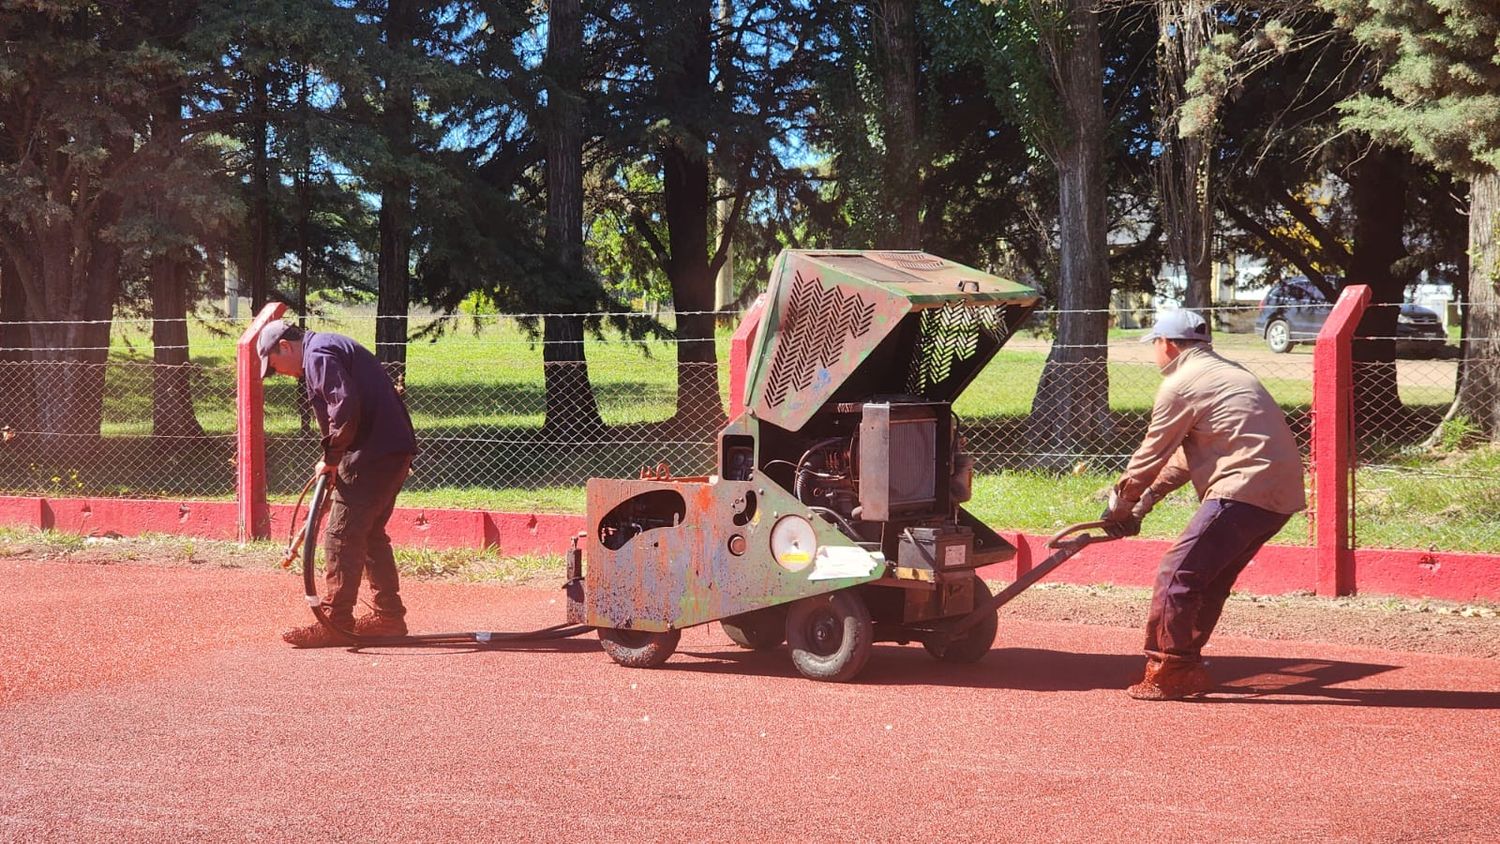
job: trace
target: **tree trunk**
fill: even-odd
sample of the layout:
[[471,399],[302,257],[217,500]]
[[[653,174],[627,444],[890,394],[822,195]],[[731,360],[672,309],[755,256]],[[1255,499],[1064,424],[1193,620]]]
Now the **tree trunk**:
[[1192,126],[1185,135],[1181,110],[1188,98],[1187,82],[1212,37],[1214,14],[1206,0],[1157,0],[1159,33],[1157,102],[1160,115],[1156,133],[1164,151],[1158,161],[1159,189],[1171,262],[1182,267],[1186,278],[1183,305],[1191,309],[1205,309],[1212,305],[1212,264],[1213,206],[1209,187],[1210,157],[1215,131],[1214,125]]
[[[714,181],[717,200],[714,205],[714,222],[718,236],[718,244],[724,248],[724,259],[715,274],[713,308],[721,314],[727,314],[735,299],[734,258],[732,243],[724,243],[732,239],[731,225],[737,205],[730,196],[733,189],[732,181],[736,168],[735,156],[730,144],[718,143],[715,150],[715,168]],[[738,57],[733,49],[725,45],[715,56],[719,90],[738,90]],[[734,0],[717,0],[717,22],[721,31],[728,32],[734,25]]]
[[[152,432],[154,437],[201,437],[203,432],[193,409],[186,319],[189,305],[189,272],[183,256],[178,250],[163,250],[153,257],[150,268],[151,282],[153,351],[152,386]],[[162,152],[163,167],[168,166],[178,153],[181,134],[182,90],[175,86],[164,93],[152,122],[152,141]],[[176,227],[176,220],[160,220],[163,229],[169,231]]]
[[879,39],[883,88],[884,184],[883,191],[888,219],[885,233],[876,248],[899,249],[919,249],[921,245],[920,219],[921,193],[918,148],[917,47],[914,0],[880,0],[878,9]]
[[710,264],[708,249],[710,181],[706,132],[701,125],[702,117],[691,112],[694,106],[702,107],[713,97],[710,85],[711,36],[708,4],[700,1],[695,11],[684,15],[678,26],[690,27],[686,50],[664,73],[661,82],[666,101],[677,105],[679,129],[700,135],[691,142],[671,141],[660,150],[664,174],[664,201],[668,238],[668,255],[665,268],[672,291],[677,323],[678,396],[674,421],[684,433],[715,431],[726,421],[719,392],[713,313],[714,277]]
[[707,255],[707,227],[709,174],[706,159],[674,144],[664,151],[665,201],[671,256],[666,270],[672,290],[677,326],[678,391],[675,420],[686,431],[705,431],[720,428],[726,419],[720,398],[714,337],[713,278]]
[[1462,375],[1456,402],[1457,414],[1465,417],[1493,442],[1500,442],[1500,173],[1490,171],[1472,180],[1470,189],[1469,228],[1470,256],[1469,295],[1466,312]]
[[156,437],[202,437],[204,432],[194,412],[191,385],[192,368],[188,346],[187,316],[189,301],[188,269],[179,257],[167,255],[154,259],[151,268],[153,360],[152,434]]
[[57,466],[76,468],[84,464],[96,445],[101,427],[106,366],[113,306],[120,287],[120,249],[99,240],[97,232],[117,218],[119,201],[111,196],[100,199],[100,217],[38,227],[35,242],[35,280],[47,298],[26,295],[35,369],[37,415],[44,448]]
[[[544,70],[548,79],[548,111],[546,127],[547,238],[550,249],[570,274],[581,277],[585,271],[583,260],[582,93],[578,77],[582,50],[581,0],[551,0],[548,13],[548,52]],[[550,439],[590,439],[604,428],[590,381],[584,346],[584,324],[581,316],[555,314],[544,317],[543,356],[545,387],[545,418],[542,435]],[[568,311],[577,311],[566,298],[558,297],[559,306]]]
[[35,367],[32,363],[30,333],[27,325],[25,292],[14,266],[6,256],[0,254],[0,431],[9,431],[9,438],[0,442],[0,449],[18,436],[37,431],[35,395],[33,387],[33,375]]
[[267,300],[270,292],[271,239],[269,120],[270,81],[262,75],[258,74],[251,78],[253,138],[251,177],[252,198],[250,227],[251,233],[250,265],[248,270],[251,313],[256,315]]
[[[412,229],[412,183],[405,170],[413,148],[414,97],[412,84],[403,71],[395,71],[386,79],[381,125],[390,158],[389,168],[381,180],[381,203],[378,221],[379,235],[376,355],[400,388],[404,385],[409,305],[410,253]],[[408,52],[416,29],[416,4],[410,0],[392,0],[388,4],[384,24],[386,47],[394,53]]]
[[1104,120],[1099,32],[1097,20],[1088,0],[1070,0],[1067,30],[1042,46],[1063,113],[1065,136],[1049,146],[1059,177],[1059,218],[1060,260],[1057,297],[1058,330],[1033,402],[1030,423],[1032,447],[1042,464],[1059,466],[1111,433],[1107,344],[1109,281],[1107,259],[1106,191],[1102,151]]
[[1353,245],[1346,284],[1366,284],[1372,289],[1371,303],[1356,329],[1352,350],[1356,433],[1366,433],[1399,426],[1402,406],[1397,387],[1395,338],[1400,307],[1404,300],[1405,280],[1394,273],[1393,265],[1407,255],[1403,239],[1406,203],[1405,156],[1397,151],[1378,146],[1370,148],[1352,165],[1350,179],[1351,199],[1355,214]]

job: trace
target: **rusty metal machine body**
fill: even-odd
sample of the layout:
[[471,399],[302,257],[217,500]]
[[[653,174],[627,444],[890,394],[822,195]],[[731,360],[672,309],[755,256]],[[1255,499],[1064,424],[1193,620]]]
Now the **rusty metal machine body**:
[[589,480],[587,487],[587,534],[572,564],[576,599],[569,620],[596,626],[611,656],[626,665],[657,664],[671,654],[679,630],[717,620],[738,644],[758,649],[789,641],[799,671],[817,679],[844,680],[858,672],[872,640],[921,641],[937,656],[968,662],[987,652],[995,631],[980,624],[966,646],[927,638],[942,621],[967,614],[990,595],[973,570],[1015,554],[1012,546],[964,510],[973,470],[951,405],[1039,302],[1032,289],[920,252],[786,251],[777,259],[747,370],[744,409],[718,436],[716,472],[704,477]]

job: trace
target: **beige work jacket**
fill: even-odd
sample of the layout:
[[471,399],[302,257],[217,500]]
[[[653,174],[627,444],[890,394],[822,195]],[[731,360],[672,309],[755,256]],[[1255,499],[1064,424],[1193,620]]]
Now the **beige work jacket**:
[[1116,487],[1126,501],[1136,501],[1149,486],[1158,499],[1190,480],[1200,499],[1221,498],[1247,503],[1278,513],[1291,514],[1306,508],[1302,461],[1283,412],[1256,377],[1237,364],[1220,357],[1209,345],[1186,348],[1163,369],[1164,379],[1156,395],[1148,431]]

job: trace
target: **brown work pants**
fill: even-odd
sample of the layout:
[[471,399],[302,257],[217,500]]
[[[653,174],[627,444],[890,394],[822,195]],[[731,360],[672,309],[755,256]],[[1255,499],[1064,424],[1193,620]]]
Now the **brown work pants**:
[[397,497],[409,473],[411,454],[394,454],[363,459],[352,471],[346,464],[338,468],[324,535],[325,573],[325,595],[323,605],[333,623],[347,628],[351,626],[362,575],[367,574],[373,595],[373,606],[378,613],[399,618],[405,615],[405,609],[399,594],[399,578],[390,540],[385,530]]

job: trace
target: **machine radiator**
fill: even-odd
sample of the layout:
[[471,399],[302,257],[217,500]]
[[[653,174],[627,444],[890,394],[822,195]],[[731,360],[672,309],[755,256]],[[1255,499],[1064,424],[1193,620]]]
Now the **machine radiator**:
[[885,520],[897,515],[932,512],[939,507],[943,487],[938,484],[939,469],[946,464],[948,455],[943,447],[947,405],[932,403],[870,403],[863,405],[859,434],[859,497],[862,519]]

